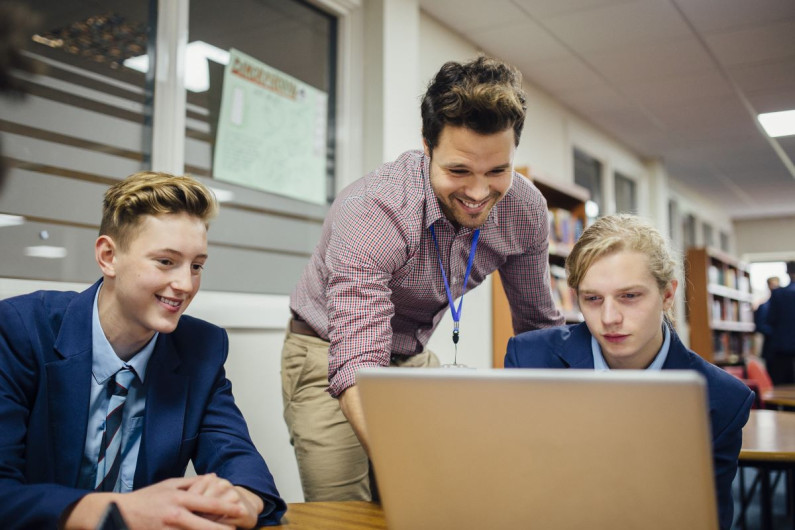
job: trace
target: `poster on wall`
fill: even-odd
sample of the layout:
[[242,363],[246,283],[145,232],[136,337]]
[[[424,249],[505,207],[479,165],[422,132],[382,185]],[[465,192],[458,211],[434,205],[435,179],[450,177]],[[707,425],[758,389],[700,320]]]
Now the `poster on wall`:
[[327,94],[257,60],[235,49],[230,49],[230,61],[225,68],[221,103],[214,154],[214,177],[224,181],[317,204],[326,204]]

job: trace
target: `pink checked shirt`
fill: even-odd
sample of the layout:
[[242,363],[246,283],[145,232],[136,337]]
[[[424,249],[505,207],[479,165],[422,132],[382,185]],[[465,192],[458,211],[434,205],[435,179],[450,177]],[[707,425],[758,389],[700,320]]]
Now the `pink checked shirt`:
[[[410,151],[345,188],[335,200],[325,220],[321,240],[291,297],[291,309],[329,343],[329,393],[335,397],[354,384],[356,370],[369,366],[388,366],[393,356],[408,356],[422,352],[433,331],[449,305],[435,247],[429,229],[434,224],[452,295],[457,300],[460,295],[474,230],[463,227],[456,229],[443,214],[429,183],[429,158],[419,151]],[[482,227],[467,292],[481,283],[493,270],[499,270],[512,311],[513,327],[516,333],[563,324],[564,320],[552,302],[548,265],[548,230],[546,201],[534,185],[515,173],[511,188],[494,207]],[[464,316],[462,328],[468,327]]]

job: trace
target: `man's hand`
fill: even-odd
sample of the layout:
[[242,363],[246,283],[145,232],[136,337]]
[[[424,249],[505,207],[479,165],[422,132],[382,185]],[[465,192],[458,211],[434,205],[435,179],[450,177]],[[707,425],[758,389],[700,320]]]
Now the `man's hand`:
[[130,530],[168,529],[189,530],[232,530],[236,527],[253,528],[256,522],[259,511],[255,511],[258,505],[262,510],[262,502],[256,495],[243,489],[232,486],[229,482],[214,475],[204,475],[195,477],[169,479],[131,493],[97,493],[86,495],[76,504],[67,517],[63,525],[64,529],[93,529],[110,502],[116,502]]
[[369,443],[359,391],[357,386],[353,385],[345,390],[339,397],[339,403],[342,411],[349,422],[369,458]]
[[219,522],[241,528],[253,528],[256,524],[259,513],[263,510],[264,506],[262,499],[257,495],[245,488],[232,485],[228,480],[218,477],[213,473],[200,476],[198,481],[191,485],[188,491],[197,494],[230,502],[239,506],[242,511],[242,515],[238,517],[224,516],[219,516],[212,514],[206,514],[207,518]]

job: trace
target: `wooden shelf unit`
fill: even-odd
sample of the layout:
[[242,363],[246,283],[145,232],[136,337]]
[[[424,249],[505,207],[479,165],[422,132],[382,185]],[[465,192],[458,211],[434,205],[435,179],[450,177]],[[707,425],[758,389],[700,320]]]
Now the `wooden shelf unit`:
[[[540,175],[531,175],[527,167],[516,167],[516,171],[532,181],[546,199],[550,215],[550,236],[549,249],[550,273],[554,299],[556,304],[566,318],[567,322],[582,322],[582,316],[576,304],[576,298],[572,295],[566,283],[564,267],[565,261],[575,240],[586,224],[585,203],[590,197],[588,190],[575,184],[559,183]],[[504,358],[508,341],[514,334],[510,309],[498,272],[493,273],[492,291],[492,325],[493,347],[493,366],[499,368],[504,367]]]
[[742,364],[746,357],[752,353],[754,329],[750,277],[747,265],[722,251],[711,247],[694,247],[687,250],[686,269],[686,286],[687,312],[690,331],[690,348],[710,362],[721,365]]

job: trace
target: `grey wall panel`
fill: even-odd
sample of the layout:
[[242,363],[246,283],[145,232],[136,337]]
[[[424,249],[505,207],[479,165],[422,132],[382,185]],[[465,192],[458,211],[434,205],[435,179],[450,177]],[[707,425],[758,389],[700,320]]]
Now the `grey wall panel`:
[[242,249],[217,247],[210,245],[209,256],[202,280],[202,289],[222,291],[269,294],[289,294],[297,282],[308,258]]
[[212,147],[209,142],[188,137],[186,137],[185,161],[188,165],[195,166],[210,173],[211,169],[213,153],[212,155]]
[[137,152],[142,152],[143,128],[141,124],[82,108],[31,95],[15,103],[0,105],[0,119],[19,124],[40,129],[45,132],[57,133],[100,144]]
[[328,210],[329,206],[310,203],[226,182],[204,177],[195,177],[210,187],[233,192],[234,196],[230,203],[239,207],[255,211],[265,212],[307,219],[322,223]]
[[[102,275],[94,258],[94,242],[97,236],[96,230],[27,221],[24,225],[0,228],[0,277],[49,280],[75,282],[93,282]],[[269,294],[288,294],[297,282],[308,258],[256,250],[222,247],[209,244],[209,257],[203,279],[202,288],[209,290]],[[60,260],[26,256],[25,248],[38,245],[58,246],[66,248],[66,256]],[[49,237],[44,241],[40,236],[41,231],[46,231]]]
[[62,177],[15,168],[9,171],[0,199],[0,212],[4,213],[56,220],[72,223],[96,225],[98,227],[101,219],[102,197],[108,186],[104,184]]
[[[103,91],[93,89],[83,85],[44,75],[31,75],[20,71],[16,76],[37,85],[97,102],[112,106],[122,110],[142,115],[144,111],[144,104],[124,97],[120,97]],[[82,69],[78,68],[74,71],[81,75],[89,76],[96,80],[100,79],[105,83],[119,86],[113,79],[87,72]],[[142,93],[142,89],[134,86],[124,87],[134,94]],[[122,86],[127,84],[122,82]]]
[[[47,223],[27,222],[23,225],[0,228],[0,276],[13,278],[40,279],[75,282],[93,282],[101,275],[94,258],[94,242],[97,235],[96,230],[64,226]],[[66,257],[59,259],[53,259],[27,256],[25,252],[27,247],[41,245],[66,248]],[[49,238],[43,240],[40,235],[45,230]]]
[[142,169],[142,162],[135,160],[71,146],[9,133],[3,133],[3,155],[36,164],[63,168],[75,172],[83,172],[95,175],[110,177],[123,177],[138,171]]
[[311,254],[320,237],[322,226],[320,222],[309,221],[270,214],[265,214],[236,209],[222,205],[219,217],[212,222],[208,237],[210,241],[230,245],[260,248],[270,250],[279,250],[290,253]]

